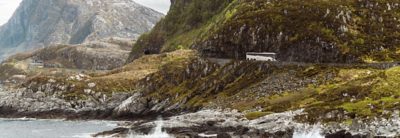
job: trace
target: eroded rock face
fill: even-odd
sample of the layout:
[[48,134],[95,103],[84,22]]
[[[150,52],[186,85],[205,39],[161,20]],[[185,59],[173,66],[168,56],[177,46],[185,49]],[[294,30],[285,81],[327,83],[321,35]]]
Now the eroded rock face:
[[[322,63],[353,63],[375,61],[399,61],[397,52],[399,43],[397,35],[400,31],[398,10],[399,12],[399,1],[387,0],[376,1],[372,0],[361,1],[357,0],[338,1],[262,0],[242,0],[238,1],[220,0],[211,4],[207,2],[188,1],[174,0],[172,4],[170,13],[166,16],[166,20],[158,25],[163,27],[154,28],[153,32],[139,40],[141,47],[153,50],[157,52],[174,49],[178,46],[198,49],[205,57],[226,58],[245,59],[246,52],[276,52],[278,61]],[[185,14],[196,10],[196,8],[190,8],[192,3],[199,7],[205,6],[199,12],[192,14]],[[130,57],[134,59],[140,55],[140,51],[133,51]],[[186,31],[187,26],[197,26],[196,31]],[[180,7],[185,7],[186,12],[171,12],[174,11],[182,11]],[[171,24],[183,27],[166,26]],[[214,15],[209,18],[203,18],[208,15]],[[186,13],[181,15],[175,13]],[[181,29],[176,32],[176,28]],[[173,36],[165,37],[169,34]],[[184,41],[180,39],[186,37]]]
[[[135,49],[132,49],[132,52],[128,60],[130,62],[142,56],[144,50],[154,54],[159,53],[162,51],[170,51],[175,50],[180,48],[174,48],[177,46],[185,46],[183,39],[178,39],[172,43],[170,43],[169,39],[178,37],[176,35],[187,34],[193,29],[197,29],[201,24],[207,23],[211,20],[213,16],[218,14],[221,11],[233,0],[209,0],[205,1],[191,0],[171,0],[171,5],[170,10],[163,20],[156,25],[152,31],[142,37],[137,43]],[[191,36],[187,35],[181,37],[186,39],[184,40],[193,41]]]
[[55,83],[55,80],[49,80],[48,84],[41,85],[38,87],[29,86],[25,88],[17,89],[5,89],[0,87],[0,109],[1,111],[0,116],[5,117],[23,117],[48,118],[52,119],[56,118],[87,119],[102,119],[110,117],[114,108],[120,105],[123,100],[129,97],[130,93],[118,93],[107,96],[101,93],[92,91],[86,91],[87,97],[79,99],[80,98],[71,99],[65,98],[65,94],[69,86]]
[[8,23],[0,28],[0,47],[2,50],[0,56],[9,55],[18,52],[50,45],[51,44],[78,44],[84,42],[110,37],[117,37],[135,39],[141,34],[150,30],[163,15],[151,9],[142,6],[130,0],[87,0],[83,1],[79,0],[24,0]]
[[246,52],[275,52],[279,61],[309,62],[316,63],[351,63],[371,60],[384,61],[389,61],[388,59],[397,59],[398,55],[393,53],[383,56],[382,51],[390,52],[397,48],[398,42],[392,33],[399,33],[398,18],[399,5],[398,1],[387,0],[379,1],[366,1],[350,0],[341,2],[333,1],[294,1],[286,0],[282,1],[278,0],[242,0],[231,5],[240,5],[235,8],[227,8],[228,13],[223,13],[227,21],[217,25],[217,33],[210,35],[206,41],[201,42],[196,46],[203,52],[205,56],[229,58],[245,59]]
[[133,113],[135,114],[139,114],[145,110],[146,110],[146,102],[142,100],[140,100],[142,95],[139,93],[135,93],[130,97],[122,102],[119,106],[114,109],[114,112],[118,115]]

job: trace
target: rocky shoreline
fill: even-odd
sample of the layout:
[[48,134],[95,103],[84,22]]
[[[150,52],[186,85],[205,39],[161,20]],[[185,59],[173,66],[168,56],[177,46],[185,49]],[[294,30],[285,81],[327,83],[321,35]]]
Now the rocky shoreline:
[[151,109],[148,105],[150,101],[148,101],[140,97],[140,93],[131,93],[127,92],[116,93],[109,97],[100,93],[94,93],[89,94],[91,97],[87,99],[81,99],[67,100],[62,96],[65,91],[59,90],[55,90],[54,87],[65,87],[54,83],[49,83],[42,86],[37,90],[32,90],[32,88],[23,88],[17,89],[9,88],[5,89],[0,86],[0,118],[21,118],[25,117],[43,119],[56,119],[79,120],[90,120],[94,119],[109,120],[150,120],[160,115],[167,116],[172,116],[179,112],[174,112],[175,108],[163,109],[161,112],[161,109],[155,107],[161,107],[162,101],[159,105],[153,104]]
[[34,93],[28,89],[20,89],[10,92],[3,89],[0,93],[0,117],[9,118],[17,118],[24,117],[48,119],[60,119],[83,120],[99,119],[104,120],[130,120],[130,121],[113,130],[103,132],[93,135],[97,137],[105,136],[120,137],[125,137],[131,134],[149,134],[156,125],[156,120],[157,116],[164,115],[163,127],[166,132],[176,137],[203,137],[207,136],[220,137],[232,137],[236,136],[247,137],[282,137],[289,138],[299,134],[299,132],[308,132],[318,130],[324,135],[329,138],[342,137],[368,137],[382,136],[393,137],[400,136],[400,119],[397,111],[390,119],[375,119],[369,123],[354,120],[350,125],[343,123],[332,123],[312,125],[297,121],[294,117],[306,114],[303,110],[290,111],[281,113],[274,113],[252,120],[247,119],[244,114],[235,110],[229,110],[203,109],[196,112],[172,112],[172,110],[161,112],[153,106],[149,109],[140,102],[140,94],[131,94],[127,93],[113,96],[109,98],[102,103],[97,102],[92,99],[77,101],[69,101],[58,98],[56,93],[52,95],[48,95],[47,91]]
[[[378,120],[374,121],[369,124],[357,125],[352,125],[348,126],[340,123],[332,124],[317,124],[311,125],[295,121],[293,117],[305,113],[301,110],[293,111],[268,115],[254,120],[248,120],[244,118],[244,114],[233,110],[202,110],[197,112],[184,114],[176,116],[164,118],[162,122],[164,131],[173,136],[180,138],[189,137],[193,138],[214,137],[220,138],[243,137],[267,137],[278,138],[307,137],[311,137],[342,138],[340,137],[353,138],[392,137],[396,137],[400,136],[398,122],[400,118],[394,118],[390,120]],[[117,128],[113,130],[100,133],[93,136],[99,137],[103,136],[124,137],[134,134],[150,134],[153,128],[154,128],[159,124],[160,120],[156,121],[138,121],[127,124],[123,127]]]
[[63,99],[57,97],[58,94],[48,95],[44,92],[34,92],[30,90],[26,89],[18,89],[5,92],[4,90],[0,92],[1,97],[0,100],[0,116],[4,118],[13,118],[26,117],[48,119],[60,119],[64,118],[73,119],[106,119],[112,111],[111,108],[100,106],[95,107],[96,105],[89,106],[93,103],[82,104],[91,101],[67,101]]
[[[177,53],[151,56],[140,59],[135,64],[143,64],[150,67],[149,60],[159,61],[168,60],[163,66],[157,67],[155,71],[141,70],[141,68],[123,68],[111,71],[111,74],[88,74],[80,73],[66,74],[62,76],[37,76],[0,89],[0,117],[13,118],[25,117],[46,119],[95,120],[125,120],[132,122],[123,125],[119,128],[94,135],[122,137],[132,134],[149,134],[156,125],[155,119],[159,116],[164,116],[164,128],[166,132],[177,137],[203,137],[207,136],[224,137],[292,137],[311,130],[318,136],[320,131],[325,137],[349,137],[400,136],[399,116],[394,108],[386,109],[388,113],[383,116],[376,114],[376,118],[364,118],[346,110],[336,108],[348,105],[357,104],[355,100],[361,100],[365,97],[359,97],[351,91],[338,91],[332,87],[327,87],[329,83],[338,83],[338,87],[345,87],[342,82],[350,83],[361,76],[374,74],[378,69],[366,69],[362,67],[340,67],[324,65],[281,65],[277,63],[237,61],[220,64],[198,57],[185,56],[185,50]],[[139,75],[136,80],[130,81],[126,79],[112,79],[114,74],[122,75],[127,72],[132,74],[147,72],[146,75]],[[335,105],[326,104],[332,100],[340,102]],[[329,110],[318,112],[326,106],[330,106]],[[257,114],[253,119],[246,116],[253,113]],[[328,95],[322,95],[325,90]],[[396,105],[394,99],[391,104]],[[321,125],[308,125],[319,123]],[[370,105],[370,110],[375,109]],[[354,72],[359,74],[353,76]],[[316,86],[325,86],[320,88]]]

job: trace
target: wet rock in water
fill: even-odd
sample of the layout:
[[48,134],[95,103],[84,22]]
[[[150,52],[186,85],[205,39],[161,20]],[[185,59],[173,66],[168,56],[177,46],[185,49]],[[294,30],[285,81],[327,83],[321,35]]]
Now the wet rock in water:
[[293,130],[289,130],[285,131],[280,131],[273,133],[265,133],[261,135],[261,137],[272,138],[292,138],[293,136],[293,132],[294,134]]
[[[235,111],[207,110],[202,110],[202,111],[174,116],[165,119],[162,124],[162,128],[169,134],[179,138],[184,138],[188,137],[193,138],[198,138],[209,137],[216,138],[220,137],[223,138],[240,137],[283,138],[291,138],[295,136],[310,136],[324,137],[319,134],[327,134],[325,138],[373,138],[371,134],[384,135],[375,133],[367,128],[360,128],[357,132],[347,126],[342,126],[339,124],[333,125],[336,127],[331,126],[315,125],[310,125],[297,122],[293,119],[294,116],[302,114],[302,110],[271,114],[254,120],[249,120],[245,119],[243,114]],[[146,120],[148,121],[132,124],[129,132],[134,132],[140,134],[148,134],[154,127],[155,122],[152,120]],[[128,131],[117,130],[115,130],[121,136],[127,135]],[[328,134],[331,130],[344,130]],[[375,122],[378,123],[385,123],[385,121]],[[393,129],[390,129],[394,132],[398,132]],[[343,131],[347,129],[351,129],[349,131]],[[397,122],[395,120],[391,122]]]
[[129,129],[125,128],[116,128],[114,129],[109,131],[105,131],[97,134],[91,135],[94,137],[99,137],[112,135],[117,134],[123,134],[121,133],[126,134],[129,132]]
[[[293,130],[286,128],[288,125],[285,126],[281,125],[274,125],[278,128],[275,130],[271,129],[266,131],[272,131],[269,133],[264,130],[272,127],[272,122],[276,122],[275,118],[279,118],[284,119],[288,115],[295,115],[291,113],[287,114],[284,113],[276,115],[272,117],[267,117],[261,120],[257,120],[251,121],[244,118],[243,114],[235,111],[222,111],[205,110],[194,113],[190,113],[182,115],[171,117],[164,121],[163,122],[163,127],[168,133],[177,137],[204,137],[231,138],[232,136],[255,137],[265,136],[278,137],[293,137]],[[150,122],[138,124],[132,126],[131,131],[144,134],[147,134],[150,129],[154,127],[154,122],[150,121]],[[256,131],[261,130],[263,131]]]
[[329,135],[325,137],[328,138],[355,138],[349,133],[337,133],[339,134],[334,134],[329,136]]
[[175,137],[178,138],[189,138],[187,137],[192,138],[199,138],[201,137],[197,134],[199,133],[191,132],[189,133],[179,134],[175,134]]
[[342,131],[338,131],[338,132],[326,135],[325,138],[371,138],[365,135],[358,135],[360,134],[356,135],[352,135],[349,131],[348,133],[346,130],[340,130]]
[[217,138],[232,138],[231,135],[230,135],[227,133],[218,133],[217,136]]
[[205,123],[209,126],[213,126],[218,122],[214,121],[208,121]]
[[246,134],[249,130],[249,128],[242,126],[238,126],[237,129],[237,131],[233,134],[238,135],[242,135]]

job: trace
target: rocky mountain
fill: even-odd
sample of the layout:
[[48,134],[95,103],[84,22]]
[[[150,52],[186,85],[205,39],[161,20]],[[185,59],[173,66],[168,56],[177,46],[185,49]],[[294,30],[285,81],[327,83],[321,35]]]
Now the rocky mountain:
[[134,40],[143,33],[149,31],[163,16],[162,14],[138,4],[131,0],[24,0],[14,14],[7,24],[3,25],[0,29],[0,56],[11,55],[16,52],[39,48],[55,44],[79,44],[85,42],[111,37],[129,38]]
[[200,33],[213,33],[198,29],[203,26],[213,19],[212,18],[222,12],[229,4],[233,0],[209,0],[205,1],[187,0],[186,1],[180,0],[171,0],[171,7],[169,12],[164,19],[161,20],[152,30],[149,34],[142,35],[137,43],[134,47],[130,56],[129,61],[131,61],[139,57],[143,54],[142,50],[146,50],[152,53],[158,53],[162,52],[171,51],[182,48],[189,48],[197,38],[198,39],[202,38]]
[[136,51],[141,48],[153,49],[154,53],[173,50],[181,48],[190,48],[199,50],[206,57],[211,57],[244,59],[245,52],[276,52],[279,61],[288,61],[322,63],[379,62],[398,61],[400,56],[399,37],[400,32],[399,1],[385,0],[348,0],[344,1],[336,0],[325,1],[321,0],[314,1],[292,0],[223,0],[189,1],[174,0],[171,10],[164,20],[154,28],[150,34],[142,36],[131,55],[131,59],[140,56]]

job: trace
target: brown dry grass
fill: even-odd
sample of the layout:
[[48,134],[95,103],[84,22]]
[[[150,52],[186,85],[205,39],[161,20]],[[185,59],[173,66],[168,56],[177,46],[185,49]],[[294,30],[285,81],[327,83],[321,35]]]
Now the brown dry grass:
[[127,80],[136,81],[144,78],[148,75],[157,72],[163,66],[174,61],[180,61],[184,62],[192,58],[196,55],[196,52],[195,52],[191,50],[179,50],[170,53],[166,53],[157,55],[148,55],[138,59],[120,68],[115,69],[109,72],[103,73],[98,73],[93,75],[94,79],[115,80]]
[[120,68],[115,69],[109,72],[103,73],[98,73],[93,75],[94,79],[103,79],[110,80],[119,79],[134,80],[138,80],[142,79],[148,75],[157,72],[164,65],[173,61],[182,60],[182,61],[187,60],[195,56],[196,54],[194,51],[190,50],[179,50],[174,52],[161,54],[159,55],[148,55],[138,59],[133,62],[126,65]]

